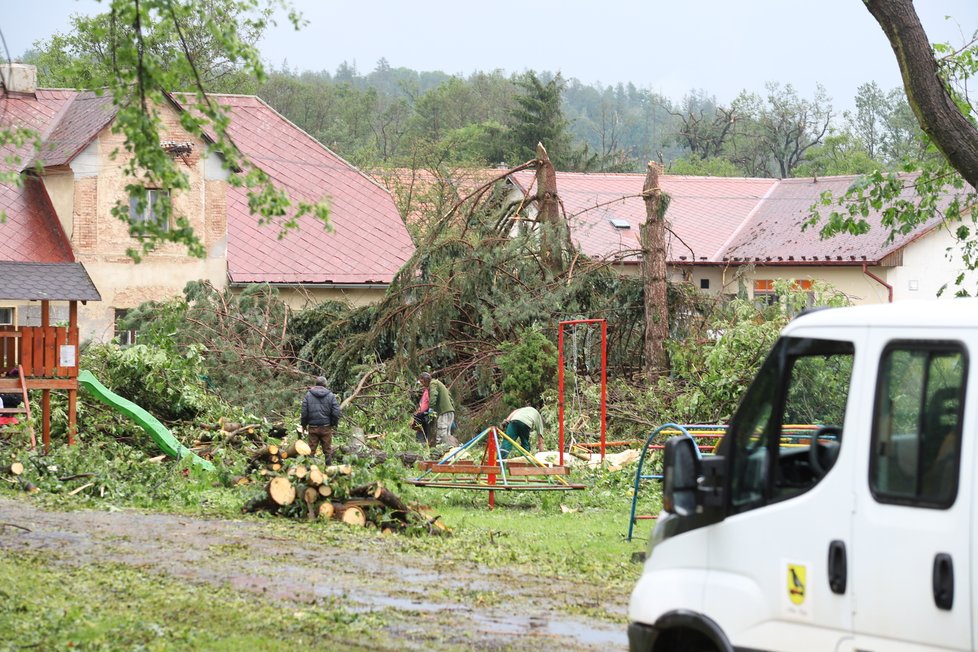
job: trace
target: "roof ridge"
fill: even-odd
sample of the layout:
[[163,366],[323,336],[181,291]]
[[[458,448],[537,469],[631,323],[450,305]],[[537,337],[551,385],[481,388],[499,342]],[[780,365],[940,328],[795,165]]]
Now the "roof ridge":
[[780,185],[783,179],[776,179],[761,198],[757,201],[745,217],[740,222],[730,235],[712,255],[712,260],[717,261],[723,260],[722,254],[728,249],[733,241],[743,231],[754,216]]

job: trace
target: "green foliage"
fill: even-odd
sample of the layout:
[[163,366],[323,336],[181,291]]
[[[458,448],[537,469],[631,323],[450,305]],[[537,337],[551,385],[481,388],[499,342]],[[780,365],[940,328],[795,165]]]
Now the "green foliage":
[[534,72],[528,72],[516,80],[522,92],[516,98],[516,104],[511,113],[513,121],[510,134],[510,148],[512,164],[516,164],[536,158],[536,148],[538,143],[543,143],[555,165],[559,169],[567,169],[562,165],[571,152],[570,136],[567,130],[568,124],[561,107],[561,97],[564,81],[560,74],[547,81],[543,81]]
[[178,359],[193,361],[197,382],[227,403],[253,415],[280,420],[295,414],[309,375],[319,375],[319,370],[308,365],[301,368],[285,334],[291,313],[287,304],[280,299],[276,289],[267,285],[252,285],[241,291],[218,290],[206,281],[190,282],[184,290],[185,298],[144,304],[130,311],[121,325],[124,329],[138,329],[138,341]]
[[556,378],[557,364],[557,349],[551,340],[537,328],[523,329],[517,333],[516,342],[505,342],[501,347],[502,353],[497,361],[502,373],[502,382],[503,400],[509,407],[516,408],[529,405],[540,407],[543,402],[542,397],[545,391],[553,387]]
[[742,172],[734,163],[727,159],[719,157],[704,159],[692,154],[673,160],[669,166],[668,173],[672,175],[730,177],[740,176]]
[[[746,299],[734,299],[708,315],[690,335],[688,339],[667,341],[667,346],[672,364],[672,375],[646,391],[647,398],[640,404],[648,425],[655,426],[667,422],[692,423],[724,423],[735,410],[744,391],[788,320],[806,307],[847,305],[849,299],[823,283],[815,283],[809,291],[797,290],[791,281],[781,280],[775,284],[778,300],[774,305],[758,305]],[[632,400],[637,400],[633,394],[626,394]]]
[[207,394],[204,380],[202,349],[198,346],[190,346],[181,353],[175,355],[172,351],[140,344],[124,348],[111,344],[94,344],[86,350],[83,362],[108,388],[139,405],[162,420],[183,420],[192,419],[215,409],[218,403],[214,397]]

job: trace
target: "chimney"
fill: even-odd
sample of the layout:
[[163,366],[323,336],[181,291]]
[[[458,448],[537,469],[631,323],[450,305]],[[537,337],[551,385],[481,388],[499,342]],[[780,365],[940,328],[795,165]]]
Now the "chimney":
[[36,66],[19,63],[4,63],[0,65],[0,80],[7,92],[31,94],[35,93],[37,89],[37,75]]

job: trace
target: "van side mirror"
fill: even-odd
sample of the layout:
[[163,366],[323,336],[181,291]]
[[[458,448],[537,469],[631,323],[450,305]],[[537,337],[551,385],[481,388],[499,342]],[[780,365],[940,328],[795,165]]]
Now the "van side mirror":
[[697,510],[697,497],[698,481],[701,474],[701,463],[694,439],[687,436],[675,436],[666,441],[664,449],[663,493],[663,510],[681,516],[693,515]]

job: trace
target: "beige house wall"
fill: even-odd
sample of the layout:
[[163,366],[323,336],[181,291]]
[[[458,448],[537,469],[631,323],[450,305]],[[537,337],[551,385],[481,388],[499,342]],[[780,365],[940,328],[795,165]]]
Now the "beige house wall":
[[[904,250],[903,265],[892,269],[887,280],[893,285],[895,300],[953,298],[958,287],[954,281],[959,275],[963,275],[963,287],[974,294],[978,276],[975,272],[967,271],[960,254],[960,244],[948,229],[943,227],[934,230],[916,241]],[[945,284],[946,289],[939,298],[938,293]]]
[[[314,288],[287,286],[289,287],[277,286],[280,298],[289,305],[293,311],[299,311],[327,301],[337,301],[345,303],[354,308],[379,302],[383,298],[386,291],[386,286],[378,286],[370,288]],[[236,286],[235,291],[240,291],[242,288]]]
[[63,173],[46,174],[41,177],[42,181],[63,229],[68,238],[72,238],[72,220],[74,196],[74,176],[70,170]]
[[164,243],[154,251],[142,254],[142,261],[138,265],[126,254],[129,249],[141,250],[141,242],[129,235],[128,224],[112,215],[112,210],[119,202],[128,207],[128,194],[124,188],[133,180],[122,172],[129,158],[123,146],[123,136],[104,129],[82,157],[75,171],[70,235],[76,259],[84,264],[103,299],[81,307],[79,313],[81,337],[85,339],[108,340],[113,336],[115,309],[131,308],[150,300],[161,300],[180,295],[188,281],[207,280],[220,289],[227,286],[226,246],[227,242],[226,208],[227,196],[227,181],[205,171],[205,161],[200,158],[206,147],[180,127],[178,113],[170,105],[161,107],[162,123],[161,140],[193,143],[190,154],[175,157],[176,164],[188,175],[189,189],[172,193],[174,213],[185,217],[204,245],[206,256],[202,259],[190,256],[183,245]]

